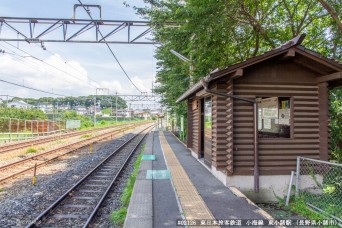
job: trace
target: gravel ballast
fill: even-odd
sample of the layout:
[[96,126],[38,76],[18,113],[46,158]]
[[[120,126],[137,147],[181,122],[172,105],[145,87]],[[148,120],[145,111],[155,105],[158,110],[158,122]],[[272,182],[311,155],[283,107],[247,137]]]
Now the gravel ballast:
[[[96,152],[90,153],[88,148],[84,148],[70,155],[57,160],[49,165],[38,169],[37,182],[35,186],[31,185],[32,174],[14,182],[10,185],[0,188],[0,227],[13,227],[24,226],[28,224],[81,178],[106,157],[116,148],[136,133],[144,128],[139,126],[135,131],[117,139],[98,143],[94,148]],[[116,206],[119,205],[119,195],[125,185],[125,181],[132,171],[134,162],[141,149],[139,148],[127,166],[123,174],[119,179],[118,184],[114,187],[112,192],[107,200],[105,205],[109,205],[109,207],[100,212],[104,215],[98,220],[101,227],[111,227],[109,217],[104,214],[110,214],[111,210],[115,210]]]

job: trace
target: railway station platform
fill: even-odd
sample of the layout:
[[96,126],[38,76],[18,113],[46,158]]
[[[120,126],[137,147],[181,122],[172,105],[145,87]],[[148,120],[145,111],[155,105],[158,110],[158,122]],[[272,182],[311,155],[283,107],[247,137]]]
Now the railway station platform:
[[191,156],[191,153],[172,133],[165,131],[153,131],[147,136],[144,154],[134,187],[124,227],[137,227],[141,228],[162,227],[180,227],[184,226],[193,227],[222,227],[235,225],[242,226],[247,220],[257,226],[273,218],[246,198],[239,190],[233,187],[228,188],[215,178],[200,161]]

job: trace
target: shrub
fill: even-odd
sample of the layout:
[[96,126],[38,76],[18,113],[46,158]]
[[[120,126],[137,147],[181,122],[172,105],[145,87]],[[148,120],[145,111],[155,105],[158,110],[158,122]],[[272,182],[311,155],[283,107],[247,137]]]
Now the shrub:
[[27,153],[36,153],[38,150],[34,148],[31,147],[27,149],[26,152]]

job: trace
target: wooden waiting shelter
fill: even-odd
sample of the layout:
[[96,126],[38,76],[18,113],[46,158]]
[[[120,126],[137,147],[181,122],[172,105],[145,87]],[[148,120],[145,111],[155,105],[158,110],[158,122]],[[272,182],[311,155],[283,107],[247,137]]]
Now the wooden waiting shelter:
[[187,100],[188,110],[188,130],[187,147],[191,149],[193,156],[204,162],[217,178],[228,186],[233,185],[238,187],[246,193],[260,192],[258,196],[269,195],[270,190],[281,194],[286,189],[288,182],[290,172],[296,169],[296,156],[302,156],[324,160],[329,159],[329,129],[328,96],[329,88],[342,87],[342,63],[327,58],[300,45],[306,35],[296,37],[277,48],[263,54],[230,66],[222,70],[216,70],[212,72],[178,98],[177,102]]

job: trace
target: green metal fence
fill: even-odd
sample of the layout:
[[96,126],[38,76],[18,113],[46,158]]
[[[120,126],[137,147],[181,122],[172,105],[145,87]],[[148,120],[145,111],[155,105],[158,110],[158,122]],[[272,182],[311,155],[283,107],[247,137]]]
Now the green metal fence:
[[301,157],[297,157],[296,194],[296,198],[302,199],[310,209],[324,215],[332,217],[342,223],[342,164],[329,162]]

